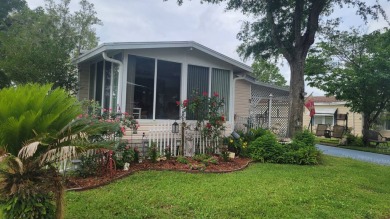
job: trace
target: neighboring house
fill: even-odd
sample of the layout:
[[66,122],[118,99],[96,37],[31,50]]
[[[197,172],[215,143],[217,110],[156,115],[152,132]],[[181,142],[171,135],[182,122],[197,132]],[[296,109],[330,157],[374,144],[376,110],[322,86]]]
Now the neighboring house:
[[[85,99],[96,100],[105,108],[109,108],[123,112],[131,113],[139,120],[140,126],[138,135],[148,131],[150,127],[163,122],[172,122],[179,119],[180,110],[176,103],[191,97],[193,90],[197,90],[202,93],[207,91],[210,96],[217,91],[220,96],[225,98],[224,112],[227,119],[227,127],[226,134],[230,134],[233,128],[234,115],[236,111],[244,115],[249,113],[249,100],[254,90],[270,86],[265,84],[258,84],[254,81],[249,79],[245,76],[253,71],[250,67],[193,41],[184,41],[182,42],[143,42],[105,43],[93,49],[82,54],[77,60],[79,71],[80,88],[78,95],[79,100]],[[249,84],[253,84],[252,88]]]
[[390,116],[387,112],[387,117],[383,122],[383,124],[378,126],[377,128],[379,129],[381,134],[382,134],[383,137],[390,138]]
[[[313,123],[313,132],[315,133],[316,128],[318,124],[327,124],[331,126],[336,124],[345,126],[346,124],[350,130],[352,134],[362,136],[362,130],[363,124],[362,115],[358,113],[354,113],[350,111],[348,107],[345,106],[345,101],[338,100],[333,96],[328,97],[324,96],[316,96],[313,97],[315,108],[315,113]],[[309,127],[310,120],[309,111],[305,108],[303,119],[304,126]],[[343,120],[338,120],[339,114],[348,114],[348,118],[347,121]]]

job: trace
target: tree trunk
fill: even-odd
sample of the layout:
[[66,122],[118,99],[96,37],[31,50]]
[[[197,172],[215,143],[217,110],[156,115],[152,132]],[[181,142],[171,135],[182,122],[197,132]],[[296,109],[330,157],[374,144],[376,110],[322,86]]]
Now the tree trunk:
[[296,58],[293,60],[289,61],[291,71],[290,88],[290,103],[288,132],[288,137],[293,137],[296,132],[302,131],[303,123],[304,101],[304,93],[305,89],[304,82],[304,58]]
[[365,146],[369,146],[368,137],[369,139],[369,129],[371,125],[370,122],[370,116],[366,114],[363,114],[363,131],[362,129],[363,137],[363,142]]

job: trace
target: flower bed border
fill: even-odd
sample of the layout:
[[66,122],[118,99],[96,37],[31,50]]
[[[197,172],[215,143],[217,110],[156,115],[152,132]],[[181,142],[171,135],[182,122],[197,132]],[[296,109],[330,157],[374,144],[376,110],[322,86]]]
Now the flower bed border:
[[129,171],[129,172],[114,178],[111,180],[105,182],[90,186],[82,187],[67,188],[66,191],[72,191],[79,192],[97,188],[105,186],[111,183],[141,171],[171,171],[188,173],[195,174],[204,174],[202,173],[211,174],[221,174],[234,172],[243,170],[249,166],[249,164],[253,162],[252,160],[248,160],[244,165],[238,168],[230,170],[220,170],[222,171],[214,170],[207,170],[207,169],[203,171],[197,170],[184,170],[168,169],[152,168],[148,168],[131,171]]

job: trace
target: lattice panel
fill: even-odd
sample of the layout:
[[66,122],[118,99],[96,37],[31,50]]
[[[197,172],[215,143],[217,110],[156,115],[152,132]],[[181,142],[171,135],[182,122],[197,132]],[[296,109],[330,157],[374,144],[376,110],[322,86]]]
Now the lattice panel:
[[[248,118],[248,126],[265,128],[269,128],[269,111],[271,111],[271,123],[270,129],[272,130],[281,137],[286,137],[287,135],[288,124],[289,104],[289,100],[288,91],[278,89],[270,87],[262,86],[258,85],[254,85],[251,89],[251,97],[250,114]],[[272,99],[271,110],[269,109],[270,95],[272,93]]]

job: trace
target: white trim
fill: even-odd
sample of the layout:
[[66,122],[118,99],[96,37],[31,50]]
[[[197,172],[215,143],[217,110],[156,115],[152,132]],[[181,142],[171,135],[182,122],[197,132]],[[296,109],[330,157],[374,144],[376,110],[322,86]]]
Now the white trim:
[[234,110],[235,96],[234,91],[235,93],[235,85],[236,79],[233,79],[233,72],[234,71],[230,70],[230,76],[229,80],[230,82],[230,86],[229,93],[230,91],[229,110],[229,121],[234,131]]
[[[123,52],[123,57],[122,64],[123,62],[122,76],[121,83],[122,81],[121,98],[121,103],[120,101],[121,111],[123,112],[127,112],[126,105],[127,97],[127,82],[128,64],[128,53]],[[128,113],[132,113],[130,112],[128,112]]]
[[102,94],[100,102],[101,100],[101,104],[102,110],[104,109],[105,101],[104,95],[105,87],[105,78],[106,80],[105,75],[106,73],[105,68],[106,62],[107,61],[103,60],[103,67],[102,71],[103,69],[102,84]]
[[[212,67],[208,67],[209,71],[209,78],[208,91],[208,95],[209,99],[211,97],[212,89],[212,69],[213,69]],[[201,90],[200,92],[202,92]],[[200,95],[202,95],[201,93]]]
[[95,62],[94,65],[95,66],[94,71],[94,83],[93,96],[93,100],[95,100],[96,96],[96,90],[97,76],[97,62]]
[[157,59],[153,59],[155,60],[155,64],[154,79],[154,87],[153,104],[153,115],[152,117],[154,121],[155,119],[156,113],[156,109],[157,93],[157,79],[158,75],[157,74],[157,69],[158,61]]
[[109,108],[111,108],[114,113],[114,110],[115,108],[115,113],[116,111],[116,107],[114,108],[113,105],[113,99],[112,101],[113,97],[112,99],[113,95],[112,97],[113,91],[113,87],[114,83],[113,80],[114,82],[113,77],[113,71],[114,63],[111,63],[110,76],[110,95],[109,97],[110,101]]
[[347,103],[344,101],[342,102],[315,102],[314,105],[321,106],[336,105],[343,105],[343,106]]
[[220,53],[207,47],[193,41],[173,41],[169,42],[125,42],[109,43],[105,43],[79,56],[75,61],[78,63],[88,60],[101,53],[107,51],[115,50],[138,49],[163,48],[187,48],[185,47],[193,48],[210,55],[228,63],[244,71],[248,72],[252,72],[252,68],[249,66]]

